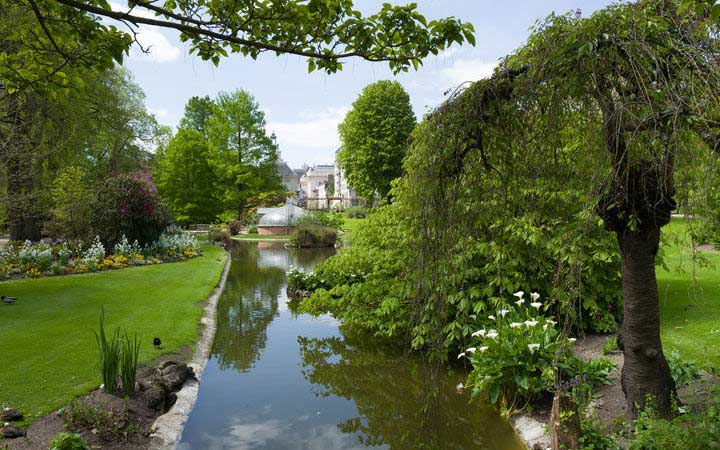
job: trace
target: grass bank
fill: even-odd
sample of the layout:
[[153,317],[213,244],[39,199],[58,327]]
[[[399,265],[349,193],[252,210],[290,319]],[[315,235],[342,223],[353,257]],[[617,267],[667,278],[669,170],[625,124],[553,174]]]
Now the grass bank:
[[657,278],[660,297],[661,329],[664,351],[676,349],[684,359],[692,360],[704,368],[720,372],[720,252],[708,250],[698,252],[693,259],[690,235],[690,219],[673,218],[670,224],[665,227],[662,247],[666,268],[657,268]]
[[[199,323],[203,310],[199,305],[212,291],[218,282],[225,263],[226,253],[218,247],[203,246],[203,255],[184,262],[170,263],[89,274],[17,280],[0,283],[0,294],[18,297],[17,303],[12,305],[0,304],[0,342],[2,346],[2,363],[0,367],[0,406],[8,405],[20,409],[32,421],[98,386],[101,381],[97,367],[97,350],[93,331],[97,330],[101,305],[105,310],[107,328],[121,326],[139,335],[141,341],[140,362],[146,363],[163,354],[179,352],[183,347],[192,346],[198,337]],[[152,346],[153,336],[162,338],[162,347],[159,351]]]

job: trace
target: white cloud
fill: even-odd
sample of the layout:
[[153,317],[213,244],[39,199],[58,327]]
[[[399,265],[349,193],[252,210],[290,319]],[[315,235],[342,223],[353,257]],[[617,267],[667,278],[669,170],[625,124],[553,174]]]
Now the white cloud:
[[474,81],[491,76],[498,62],[492,62],[479,59],[464,59],[455,61],[451,66],[441,70],[443,75],[452,86],[457,86],[468,81]]
[[267,127],[268,132],[274,131],[277,137],[279,147],[283,158],[293,167],[306,162],[311,164],[315,163],[332,163],[334,159],[334,153],[340,145],[340,141],[337,130],[338,124],[342,121],[349,110],[349,107],[331,107],[318,111],[304,111],[300,113],[297,121],[279,121],[269,120]]
[[148,108],[150,113],[152,114],[158,119],[164,120],[168,117],[169,111],[165,108]]
[[[150,26],[141,25],[137,30],[137,34],[136,38],[146,53],[134,46],[132,50],[132,55],[144,60],[160,63],[172,62],[178,59],[181,53],[179,48],[171,43],[169,39],[160,31]],[[115,11],[125,12],[129,12],[133,15],[146,18],[155,18],[154,14],[150,11],[139,8],[135,8],[131,9],[126,5],[115,2],[110,2],[111,9]]]
[[138,49],[134,48],[133,53],[137,54],[140,58],[151,61],[161,63],[171,62],[177,60],[180,55],[180,49],[172,44],[160,31],[142,25],[138,34],[137,39],[140,44],[148,53],[144,53]]

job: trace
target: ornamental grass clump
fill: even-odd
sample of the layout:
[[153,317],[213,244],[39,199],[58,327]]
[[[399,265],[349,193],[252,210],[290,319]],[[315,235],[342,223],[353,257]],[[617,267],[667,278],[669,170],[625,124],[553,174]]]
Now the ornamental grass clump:
[[122,383],[123,391],[125,395],[133,395],[135,391],[135,385],[140,347],[140,340],[136,333],[131,339],[126,330],[123,335],[120,351],[120,360],[119,371],[120,379]]
[[117,387],[120,367],[121,352],[120,339],[120,333],[118,328],[114,329],[109,339],[105,329],[105,322],[104,309],[102,307],[100,317],[99,329],[95,334],[99,352],[99,367],[102,378],[104,391],[111,394],[115,392]]
[[95,334],[99,352],[99,367],[103,382],[103,388],[106,393],[116,394],[120,381],[125,395],[133,395],[134,391],[140,347],[140,340],[137,334],[131,338],[127,331],[121,331],[117,326],[109,336],[105,329],[105,323],[104,308],[101,308],[99,329]]
[[517,409],[519,403],[530,399],[552,389],[554,380],[554,362],[570,353],[568,343],[575,341],[564,338],[552,318],[543,316],[540,311],[543,307],[538,293],[531,293],[530,303],[526,301],[522,291],[513,294],[518,298],[514,302],[501,307],[495,314],[489,315],[485,327],[471,334],[476,340],[473,345],[458,355],[458,359],[468,358],[474,368],[469,376],[467,386],[472,388],[473,398],[482,393],[486,394],[489,401],[505,411]]

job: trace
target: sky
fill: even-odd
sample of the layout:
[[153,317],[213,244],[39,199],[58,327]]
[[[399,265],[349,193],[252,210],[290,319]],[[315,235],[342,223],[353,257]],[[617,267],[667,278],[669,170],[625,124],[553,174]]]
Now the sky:
[[[394,76],[385,63],[372,63],[358,59],[347,60],[343,71],[330,75],[320,72],[308,73],[305,59],[294,56],[261,55],[256,61],[235,54],[223,59],[218,67],[188,53],[189,47],[179,41],[177,32],[142,25],[138,39],[149,52],[145,53],[135,46],[125,64],[146,94],[146,105],[160,123],[176,126],[183,114],[185,102],[192,96],[215,96],[218,92],[244,89],[254,95],[265,114],[268,134],[275,132],[282,159],[296,169],[306,164],[333,163],[335,152],[340,145],[337,128],[365,85],[384,79],[398,80],[409,94],[413,108],[418,119],[439,105],[445,97],[444,92],[468,81],[473,81],[490,75],[498,60],[523,44],[536,20],[544,18],[552,12],[563,13],[580,9],[584,17],[611,2],[607,0],[416,0],[420,12],[430,19],[453,16],[473,24],[476,31],[476,46],[453,46],[437,56],[430,55],[419,70]],[[356,0],[356,5],[364,12],[376,11],[383,2],[372,0]],[[124,3],[115,2],[112,9],[123,9]],[[391,3],[407,3],[395,0]]]

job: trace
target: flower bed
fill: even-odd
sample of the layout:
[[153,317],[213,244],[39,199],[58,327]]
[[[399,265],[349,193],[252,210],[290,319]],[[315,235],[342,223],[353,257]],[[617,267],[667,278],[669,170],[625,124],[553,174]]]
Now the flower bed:
[[92,272],[167,262],[186,260],[201,255],[201,248],[195,237],[181,234],[163,234],[157,241],[141,247],[136,240],[131,245],[125,236],[113,248],[112,252],[108,253],[98,237],[90,244],[64,242],[60,244],[52,245],[45,243],[38,243],[13,241],[0,251],[0,278],[20,278],[70,274]]

